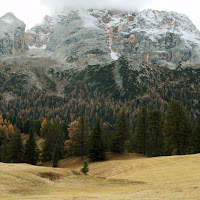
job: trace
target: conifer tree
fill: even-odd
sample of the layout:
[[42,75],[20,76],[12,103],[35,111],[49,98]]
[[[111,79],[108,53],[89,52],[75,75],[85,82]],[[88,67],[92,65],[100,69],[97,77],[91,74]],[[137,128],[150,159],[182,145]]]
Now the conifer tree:
[[85,121],[85,118],[83,117],[81,117],[78,123],[78,125],[76,129],[74,134],[71,139],[72,149],[72,154],[77,156],[81,156],[82,161],[83,160],[83,156],[87,154],[88,135],[89,135],[88,131],[88,127]]
[[2,160],[4,163],[8,163],[8,146],[7,141],[5,141],[3,146],[2,149],[2,154],[1,157],[2,155]]
[[74,152],[72,150],[73,142],[73,138],[76,133],[76,132],[78,125],[79,122],[76,120],[75,120],[68,125],[69,127],[67,129],[69,134],[68,135],[69,139],[67,140],[66,140],[65,144],[66,152],[68,156],[72,156]]
[[166,155],[178,154],[179,155],[186,154],[187,150],[189,146],[189,138],[191,135],[192,130],[191,129],[191,125],[190,121],[189,121],[182,102],[176,100],[172,100],[169,104],[167,111],[167,113],[164,124],[164,151]]
[[20,130],[16,130],[16,132],[12,135],[10,140],[8,144],[7,155],[7,160],[8,162],[19,163],[23,162],[23,157],[24,149],[22,141],[21,134]]
[[59,157],[59,148],[57,143],[54,148],[53,156],[52,163],[52,167],[58,167]]
[[199,118],[194,129],[191,137],[190,138],[190,143],[189,152],[192,153],[200,153],[200,116]]
[[163,122],[162,115],[160,111],[161,110],[151,110],[149,114],[149,131],[147,137],[147,142],[146,155],[151,156],[158,156],[162,155],[163,149],[163,133],[162,135],[163,127]]
[[85,160],[83,162],[83,168],[80,170],[86,175],[89,171],[88,162]]
[[31,121],[30,120],[26,120],[24,123],[23,129],[23,133],[29,134],[28,133],[30,132],[31,126]]
[[24,161],[27,163],[34,165],[36,165],[38,160],[38,155],[37,146],[34,135],[34,130],[32,127],[30,130],[29,139],[26,141],[24,155]]
[[65,136],[58,122],[54,122],[48,121],[45,125],[42,130],[42,136],[44,139],[43,150],[42,148],[43,156],[42,154],[43,159],[41,160],[45,161],[49,161],[52,160],[55,146],[56,144],[58,145],[59,159],[63,158],[64,154],[64,146]]
[[122,111],[119,116],[117,121],[115,125],[115,129],[114,134],[112,140],[112,151],[116,153],[123,153],[127,149],[127,145],[129,138],[130,140],[131,132],[130,125],[128,119],[126,118],[125,111]]
[[105,152],[106,146],[105,148],[104,133],[103,126],[102,126],[99,118],[97,118],[95,126],[90,136],[89,140],[88,157],[91,158],[92,161],[96,161],[105,160],[106,156]]
[[17,128],[22,132],[23,132],[23,121],[21,115],[20,118],[17,119],[16,124]]
[[147,149],[146,145],[148,130],[148,115],[147,108],[145,107],[143,107],[140,112],[137,122],[136,130],[133,136],[132,137],[131,142],[132,148],[134,152],[142,154],[146,154]]

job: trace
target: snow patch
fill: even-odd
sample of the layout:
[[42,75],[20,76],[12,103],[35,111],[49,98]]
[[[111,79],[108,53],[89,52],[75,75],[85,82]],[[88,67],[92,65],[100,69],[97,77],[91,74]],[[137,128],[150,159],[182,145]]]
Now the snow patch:
[[14,22],[14,20],[10,18],[5,18],[1,20],[3,20],[3,21],[10,24]]
[[120,24],[120,18],[115,17],[111,19],[113,20],[111,21],[110,22],[106,24],[108,28],[109,27],[116,26]]
[[80,10],[78,13],[81,18],[83,21],[83,27],[90,28],[98,28],[98,19],[90,15],[88,11],[86,11]]
[[46,49],[46,45],[41,46],[43,47],[30,46],[29,47],[30,50],[40,50],[38,49],[45,50]]
[[110,46],[111,54],[111,58],[114,60],[118,60],[119,56],[118,58],[117,53],[112,50]]

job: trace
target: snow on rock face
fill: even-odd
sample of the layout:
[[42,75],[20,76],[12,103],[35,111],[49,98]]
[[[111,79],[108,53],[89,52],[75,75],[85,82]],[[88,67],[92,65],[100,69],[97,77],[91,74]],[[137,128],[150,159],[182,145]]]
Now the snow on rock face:
[[1,20],[3,20],[3,21],[10,24],[14,22],[14,20],[10,18],[5,18]]
[[38,48],[40,48],[45,45],[47,45],[50,35],[54,27],[58,24],[63,22],[67,17],[69,13],[67,12],[59,12],[51,16],[46,15],[43,20],[42,23],[35,26],[29,30],[26,31],[25,39],[26,43],[30,46],[34,46]]
[[30,50],[32,49],[36,50],[39,49],[43,50],[41,49],[45,50],[46,49],[46,45],[44,45],[40,47],[32,46],[28,46]]
[[0,55],[10,55],[8,54],[17,55],[23,53],[24,50],[28,48],[24,41],[25,39],[25,23],[15,17],[14,14],[10,13],[7,13],[7,14],[1,17],[0,20]]
[[[173,12],[169,12],[153,10],[148,9],[138,13],[134,12],[119,11],[113,10],[105,10],[91,9],[87,11],[83,10],[57,12],[57,14],[53,16],[45,18],[42,24],[34,27],[26,33],[27,43],[31,46],[41,47],[46,44],[48,48],[49,37],[54,34],[53,30],[58,31],[54,29],[56,25],[64,24],[70,19],[69,14],[77,13],[77,17],[79,17],[79,25],[77,26],[70,25],[71,30],[70,34],[84,28],[94,30],[86,37],[85,34],[79,36],[79,41],[85,40],[88,37],[93,38],[99,38],[93,34],[100,35],[104,33],[107,38],[107,44],[103,45],[106,51],[110,48],[110,57],[115,60],[120,56],[124,56],[151,64],[169,66],[173,68],[180,64],[184,65],[188,65],[200,63],[200,33],[193,24],[191,20],[186,15]],[[59,42],[65,42],[70,35],[65,35],[66,39],[60,37]],[[79,44],[76,51],[80,51]],[[91,49],[88,45],[87,48]],[[51,48],[52,46],[52,40],[51,42]]]
[[174,12],[170,12],[151,10],[144,10],[136,15],[132,20],[123,25],[121,33],[116,36],[112,44],[112,48],[116,50],[118,54],[142,61],[152,64],[159,65],[169,65],[173,64],[175,68],[180,63],[184,65],[199,63],[200,61],[199,56],[195,56],[200,54],[200,33],[193,24],[189,18],[185,15]]
[[87,11],[74,11],[70,14],[69,14],[66,20],[54,27],[52,34],[50,36],[49,41],[47,45],[47,50],[60,58],[72,68],[83,68],[88,65],[95,65],[104,64],[112,61],[110,54],[110,50],[108,46],[108,42],[104,30],[100,28],[100,24],[97,19],[89,15]]
[[111,48],[110,46],[111,54],[111,58],[114,60],[118,60],[119,57],[117,56],[116,52],[114,52]]
[[97,18],[94,17],[90,15],[91,14],[87,11],[79,10],[79,11],[78,13],[81,18],[83,22],[83,27],[90,28],[98,28],[99,23]]

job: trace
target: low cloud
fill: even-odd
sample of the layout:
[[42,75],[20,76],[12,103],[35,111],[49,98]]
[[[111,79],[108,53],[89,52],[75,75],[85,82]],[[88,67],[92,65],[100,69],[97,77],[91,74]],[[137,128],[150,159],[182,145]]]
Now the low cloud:
[[80,8],[87,9],[92,8],[105,9],[103,8],[110,9],[114,9],[133,10],[138,10],[142,9],[147,1],[148,0],[41,0],[42,3],[47,6],[53,9],[56,8],[60,9],[63,8],[72,8],[72,9],[76,8]]

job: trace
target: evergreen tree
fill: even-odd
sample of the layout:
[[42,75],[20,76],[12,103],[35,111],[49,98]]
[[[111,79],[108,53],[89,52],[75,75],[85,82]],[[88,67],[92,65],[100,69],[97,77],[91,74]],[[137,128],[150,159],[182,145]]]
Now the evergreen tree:
[[162,115],[160,111],[161,110],[151,110],[149,114],[149,131],[147,137],[147,142],[146,155],[151,156],[158,156],[162,155],[163,149],[163,133],[162,135],[163,123]]
[[136,130],[133,136],[132,137],[131,143],[133,151],[137,153],[144,154],[146,154],[147,149],[146,148],[146,143],[148,131],[148,115],[147,108],[145,107],[143,107],[140,112],[137,122]]
[[65,139],[68,140],[69,139],[69,135],[68,128],[69,128],[67,124],[65,123],[61,123],[60,125],[62,129],[65,134]]
[[30,120],[26,120],[24,123],[23,130],[24,133],[28,134],[30,132],[31,126],[31,121]]
[[29,139],[26,141],[24,155],[24,161],[27,163],[34,165],[36,165],[38,160],[38,155],[37,146],[34,135],[34,130],[32,127],[30,130]]
[[127,145],[129,138],[130,140],[131,132],[130,125],[128,119],[126,118],[125,111],[122,111],[119,116],[117,121],[115,125],[115,129],[114,134],[112,140],[112,151],[116,153],[123,153],[127,149]]
[[2,147],[2,156],[1,154],[2,158],[2,162],[7,163],[8,163],[8,148],[7,141],[5,141],[4,145]]
[[21,133],[20,130],[17,130],[16,133],[15,133],[12,135],[10,140],[8,144],[7,155],[7,160],[8,162],[19,163],[23,162],[23,157],[24,149],[21,137]]
[[16,124],[17,128],[22,132],[23,132],[23,124],[22,117],[21,117],[17,119]]
[[85,118],[83,117],[81,117],[78,123],[78,125],[74,135],[69,139],[71,139],[72,147],[72,154],[77,156],[81,156],[82,161],[83,160],[83,156],[86,155],[87,155],[87,151],[88,135],[89,135],[88,131],[88,127],[85,121]]
[[54,149],[52,163],[52,167],[58,167],[59,157],[59,148],[57,144],[56,144]]
[[37,133],[39,135],[40,135],[41,123],[41,121],[32,121],[31,123],[34,128],[36,134]]
[[172,100],[169,104],[167,111],[167,113],[164,124],[164,151],[166,155],[178,154],[179,155],[186,154],[187,150],[189,146],[189,138],[191,135],[192,130],[191,129],[191,125],[190,121],[189,121],[182,102],[176,100]]
[[105,149],[104,133],[103,126],[102,126],[99,118],[97,118],[95,126],[90,136],[89,140],[88,157],[91,158],[92,161],[96,161],[105,160],[106,156],[105,151],[106,147]]
[[80,170],[86,175],[89,171],[89,167],[87,166],[89,166],[87,161],[85,159],[83,162],[83,168]]
[[113,131],[107,131],[109,130],[105,131],[104,137],[105,135],[105,140],[106,152],[111,152],[112,150],[112,141],[114,133],[114,129]]
[[192,135],[190,139],[190,143],[189,152],[192,153],[200,153],[200,116],[197,122],[196,126],[193,131]]
[[64,157],[64,146],[65,136],[58,122],[54,122],[48,121],[43,128],[41,133],[43,138],[44,138],[44,142],[42,152],[43,152],[42,159],[44,161],[48,161],[52,160],[54,151],[54,148],[56,144],[58,145],[59,159],[60,159]]

